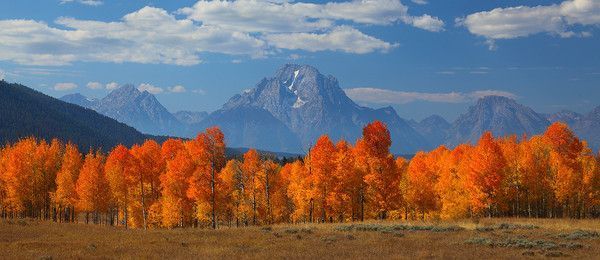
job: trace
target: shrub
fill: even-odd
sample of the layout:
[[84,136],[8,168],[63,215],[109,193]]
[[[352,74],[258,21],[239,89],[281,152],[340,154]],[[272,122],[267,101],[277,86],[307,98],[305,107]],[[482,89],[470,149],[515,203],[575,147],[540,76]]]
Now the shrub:
[[489,232],[494,230],[494,228],[489,226],[486,226],[482,227],[476,227],[476,231],[483,232]]
[[497,230],[498,229],[507,229],[511,230],[518,229],[538,229],[539,227],[534,225],[528,224],[523,225],[521,224],[514,224],[506,223],[503,223],[496,225]]
[[578,230],[568,233],[562,233],[558,235],[558,237],[567,239],[571,240],[588,239],[596,238],[600,238],[600,233],[593,231]]

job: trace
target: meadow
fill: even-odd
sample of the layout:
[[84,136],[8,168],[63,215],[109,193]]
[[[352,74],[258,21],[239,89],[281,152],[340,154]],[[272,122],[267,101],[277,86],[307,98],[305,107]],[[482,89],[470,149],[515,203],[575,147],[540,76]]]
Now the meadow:
[[115,228],[111,226],[76,223],[55,223],[47,221],[17,219],[0,221],[0,258],[12,259],[119,258],[181,259],[246,258],[304,259],[308,258],[331,259],[351,258],[355,259],[444,258],[467,259],[502,259],[552,257],[568,257],[594,259],[600,255],[600,220],[486,218],[477,220],[438,222],[373,221],[338,224],[285,224],[251,227],[232,227],[220,226],[216,230],[201,228],[156,229],[150,230]]

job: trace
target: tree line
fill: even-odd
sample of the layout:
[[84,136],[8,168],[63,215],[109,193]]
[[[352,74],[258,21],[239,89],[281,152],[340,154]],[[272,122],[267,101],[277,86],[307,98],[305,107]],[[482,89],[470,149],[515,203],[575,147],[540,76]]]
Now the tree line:
[[596,218],[600,215],[600,154],[596,155],[563,123],[554,123],[541,135],[519,138],[515,136],[496,138],[486,131],[476,144],[462,144],[452,149],[441,146],[431,152],[419,152],[410,160],[390,154],[391,138],[386,125],[376,120],[364,127],[362,136],[354,144],[341,140],[335,143],[326,135],[321,136],[303,158],[282,164],[262,156],[255,150],[248,150],[242,158],[226,160],[224,134],[216,127],[207,129],[192,140],[170,139],[160,144],[152,140],[128,148],[120,144],[107,154],[90,149],[84,157],[75,144],[27,138],[0,148],[0,213],[3,218],[34,218],[64,222],[82,221],[117,226],[141,228],[204,226],[215,228],[220,225],[234,226],[259,225],[277,223],[362,221],[368,219],[447,219],[489,217]]

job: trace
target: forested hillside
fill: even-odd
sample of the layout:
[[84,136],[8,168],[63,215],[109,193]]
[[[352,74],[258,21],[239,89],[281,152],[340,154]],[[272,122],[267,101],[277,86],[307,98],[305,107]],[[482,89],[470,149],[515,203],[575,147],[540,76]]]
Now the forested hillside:
[[78,145],[81,150],[104,148],[108,150],[119,144],[134,145],[132,144],[144,142],[145,136],[131,127],[99,114],[95,111],[61,101],[19,84],[10,84],[4,81],[0,81],[0,143],[4,144],[14,142],[24,137],[32,136],[49,141],[54,137],[64,142],[72,142]]

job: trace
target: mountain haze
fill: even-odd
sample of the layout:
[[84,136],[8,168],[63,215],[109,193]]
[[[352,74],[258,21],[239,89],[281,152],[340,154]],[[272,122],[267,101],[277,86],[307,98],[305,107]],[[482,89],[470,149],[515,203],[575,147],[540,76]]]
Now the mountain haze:
[[550,122],[545,118],[528,107],[519,104],[514,100],[509,98],[498,96],[488,96],[478,100],[475,105],[470,107],[466,113],[461,115],[452,125],[448,132],[446,143],[450,146],[455,146],[459,144],[468,142],[475,143],[485,131],[491,131],[494,136],[521,135],[526,134],[530,136],[535,134],[539,134],[545,131]]

